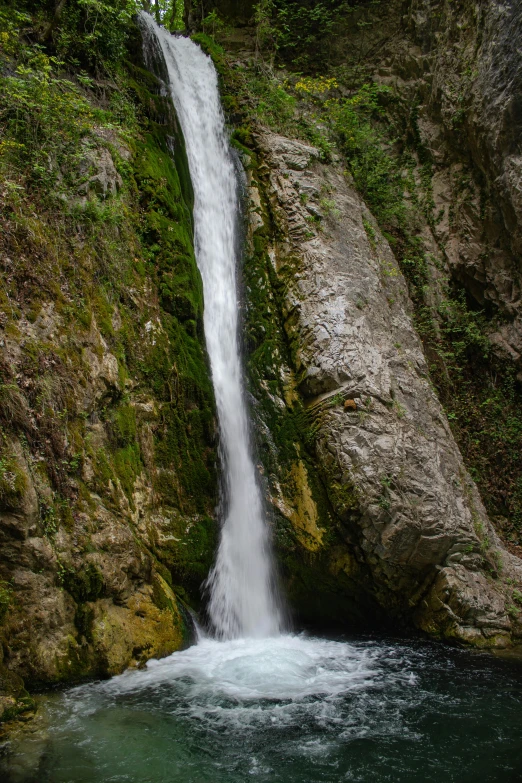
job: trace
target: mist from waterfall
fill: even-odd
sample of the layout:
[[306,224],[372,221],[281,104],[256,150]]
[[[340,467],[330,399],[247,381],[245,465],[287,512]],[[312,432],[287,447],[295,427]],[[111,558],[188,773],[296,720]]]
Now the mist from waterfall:
[[238,196],[238,178],[228,139],[219,95],[217,74],[210,58],[190,39],[172,35],[156,25],[149,15],[142,13],[140,19],[147,32],[145,39],[145,57],[153,61],[153,47],[160,45],[168,76],[168,86],[183,132],[194,193],[195,253],[204,288],[204,327],[218,414],[224,475],[224,510],[220,542],[215,563],[208,580],[210,595],[208,611],[215,632],[220,638],[263,637],[280,633],[281,619],[275,594],[268,531],[249,440],[249,428],[243,381],[243,372],[238,337],[238,301],[237,278],[240,206]]

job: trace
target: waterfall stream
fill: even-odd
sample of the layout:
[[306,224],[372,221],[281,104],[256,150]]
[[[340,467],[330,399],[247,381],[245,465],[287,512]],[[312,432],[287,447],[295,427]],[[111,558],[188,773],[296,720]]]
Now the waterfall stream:
[[[195,250],[204,290],[204,327],[218,414],[225,478],[225,499],[226,509],[216,561],[208,582],[210,590],[209,614],[215,631],[220,638],[262,637],[278,634],[281,623],[273,583],[269,541],[263,506],[249,443],[249,430],[242,376],[242,367],[238,337],[238,298],[236,277],[239,245],[238,226],[239,207],[237,174],[229,146],[219,94],[217,74],[210,58],[191,39],[171,35],[156,25],[150,16],[143,13],[141,19],[148,32],[145,47],[160,45],[168,75],[168,87],[183,131],[194,192]],[[145,51],[146,59],[154,59]]]

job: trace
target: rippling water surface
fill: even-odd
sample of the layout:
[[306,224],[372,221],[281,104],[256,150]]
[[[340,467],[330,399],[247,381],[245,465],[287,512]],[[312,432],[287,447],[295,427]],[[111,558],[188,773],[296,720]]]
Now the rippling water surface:
[[289,635],[266,640],[203,641],[190,649],[108,681],[82,686],[44,700],[37,720],[9,746],[0,779],[13,783],[100,783],[104,781],[143,783],[241,783],[250,780],[290,783],[337,783],[341,781],[446,781],[482,783],[488,781],[522,781],[522,671],[519,664],[429,644],[362,640],[348,642]]

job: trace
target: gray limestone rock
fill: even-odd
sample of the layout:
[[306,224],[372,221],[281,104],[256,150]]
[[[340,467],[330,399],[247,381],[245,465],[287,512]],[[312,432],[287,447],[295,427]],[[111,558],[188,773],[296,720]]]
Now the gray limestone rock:
[[[466,470],[443,411],[431,385],[420,341],[413,327],[406,285],[388,244],[373,219],[341,168],[320,164],[316,150],[304,144],[264,131],[256,137],[259,153],[269,170],[261,186],[275,225],[270,256],[281,285],[284,328],[294,356],[297,386],[307,411],[313,411],[319,423],[316,453],[333,507],[341,520],[345,512],[330,484],[353,487],[358,499],[359,514],[345,519],[360,557],[371,573],[373,595],[387,612],[408,617],[426,632],[483,646],[506,646],[519,635],[508,609],[511,585],[522,581],[522,563],[503,548],[489,521],[476,488]],[[327,194],[337,207],[331,215],[311,222],[309,206],[300,194]]]

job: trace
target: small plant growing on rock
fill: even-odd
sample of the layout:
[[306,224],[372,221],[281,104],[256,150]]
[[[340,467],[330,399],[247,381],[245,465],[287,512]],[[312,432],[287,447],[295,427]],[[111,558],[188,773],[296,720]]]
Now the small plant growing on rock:
[[403,419],[404,418],[406,414],[406,410],[404,406],[399,403],[398,401],[394,400],[393,405],[393,409],[395,410],[396,414],[399,419]]
[[15,459],[10,456],[5,456],[0,459],[0,506],[10,508],[18,502],[25,490],[27,481],[24,473],[19,467]]
[[504,565],[502,557],[501,552],[497,550],[493,550],[491,554],[493,560],[496,566],[497,573],[501,574],[504,566]]
[[330,399],[328,407],[336,407],[344,404],[344,398],[342,394],[343,393],[337,393]]
[[319,203],[324,213],[327,217],[331,217],[335,219],[335,220],[339,219],[341,215],[341,211],[337,208],[336,203],[333,199],[322,198]]
[[370,245],[374,251],[375,250],[376,244],[376,239],[377,239],[375,230],[372,224],[368,220],[363,218],[363,226],[367,235]]
[[12,597],[12,590],[9,584],[4,581],[0,581],[0,625],[4,622]]
[[517,589],[514,589],[512,595],[513,600],[516,604],[522,605],[522,592]]
[[378,505],[385,510],[389,510],[391,506],[391,504],[389,500],[383,494],[378,500]]
[[50,505],[51,506],[43,506],[40,512],[42,525],[44,534],[48,539],[52,539],[56,533],[58,528],[58,522],[56,512],[54,506]]

